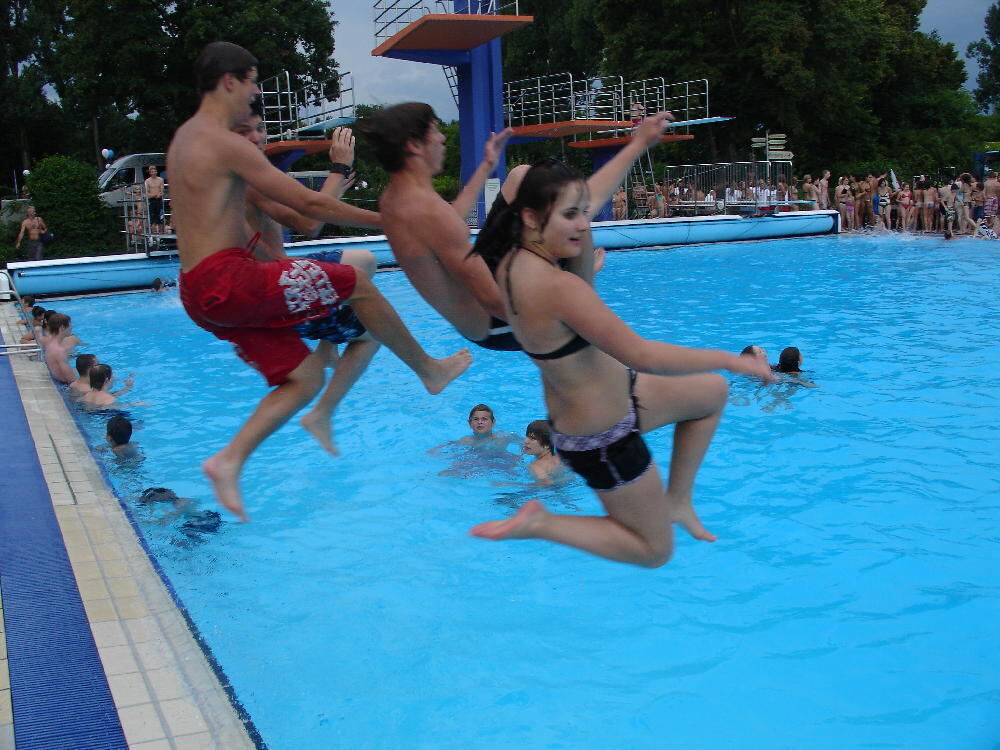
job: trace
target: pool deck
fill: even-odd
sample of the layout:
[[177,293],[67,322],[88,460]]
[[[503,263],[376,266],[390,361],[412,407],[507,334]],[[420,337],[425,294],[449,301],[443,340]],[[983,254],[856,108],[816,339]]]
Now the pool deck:
[[[240,716],[218,670],[199,643],[185,615],[153,565],[123,508],[109,487],[44,363],[36,357],[17,355],[8,357],[30,435],[17,433],[16,424],[20,419],[14,395],[0,396],[7,441],[33,441],[37,463],[61,535],[50,539],[16,536],[12,523],[0,526],[0,546],[37,557],[68,558],[73,578],[60,596],[86,615],[76,628],[72,617],[47,623],[70,651],[96,652],[104,673],[90,676],[97,697],[109,691],[127,747],[145,750],[250,749],[264,746],[246,715]],[[23,640],[29,629],[15,627],[13,598],[26,596],[12,584],[20,579],[0,567],[0,750],[16,748],[47,747],[34,727],[57,720],[41,714],[31,691],[18,685],[32,685],[43,676],[30,673],[40,660]],[[0,303],[0,331],[7,342],[16,341],[23,332],[13,303]],[[8,448],[0,461],[1,473],[23,479],[28,470],[15,462]],[[0,497],[0,510],[25,514],[22,499],[9,490]],[[87,717],[73,716],[74,695],[53,696],[67,707],[62,723],[87,721]],[[38,609],[43,604],[29,601],[26,610]]]

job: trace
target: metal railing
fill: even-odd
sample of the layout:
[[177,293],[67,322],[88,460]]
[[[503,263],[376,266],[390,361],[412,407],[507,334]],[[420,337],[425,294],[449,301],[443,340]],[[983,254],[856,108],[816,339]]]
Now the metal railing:
[[10,273],[6,270],[0,270],[0,275],[7,280],[8,290],[3,291],[4,295],[12,294],[19,308],[22,320],[26,323],[35,343],[0,343],[0,356],[8,356],[16,354],[40,354],[43,350],[38,340],[33,320],[29,319],[25,312],[23,302],[15,286]]
[[458,0],[454,3],[450,0],[437,0],[430,4],[422,0],[377,0],[373,4],[373,17],[376,47],[424,16],[430,14],[489,15],[508,14],[519,15],[519,0]]
[[308,85],[300,88],[293,87],[291,75],[286,71],[260,82],[261,100],[268,141],[323,139],[326,131],[334,127],[352,122],[356,117],[355,95],[352,75],[348,72],[339,75],[337,79]]
[[671,111],[677,120],[691,120],[709,116],[708,79],[679,82],[668,82],[661,77],[629,82],[624,83],[626,106],[630,115],[629,119],[635,119],[637,115],[650,114],[660,111]]
[[169,187],[169,183],[164,183],[164,193],[162,203],[162,217],[161,230],[154,233],[150,218],[150,205],[144,182],[125,185],[123,199],[121,204],[127,253],[143,252],[148,254],[154,251],[175,249],[176,245],[176,236],[173,231],[171,219]]
[[798,197],[797,191],[790,181],[792,177],[792,162],[757,161],[709,164],[672,165],[664,168],[663,183],[667,196],[666,213],[671,216],[702,215],[721,213],[754,214],[764,206],[787,205],[793,210]]
[[576,78],[571,73],[560,73],[504,83],[504,106],[506,123],[513,127],[574,120],[605,120],[610,122],[623,121],[624,115],[623,79],[619,76]]

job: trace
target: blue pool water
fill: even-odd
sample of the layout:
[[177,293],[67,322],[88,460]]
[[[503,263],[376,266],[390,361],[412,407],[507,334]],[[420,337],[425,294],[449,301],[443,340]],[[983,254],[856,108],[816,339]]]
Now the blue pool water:
[[[696,498],[703,520],[720,538],[713,546],[680,536],[674,561],[655,572],[626,567],[542,542],[491,543],[466,536],[472,524],[502,516],[536,494],[561,512],[597,513],[600,505],[580,483],[541,492],[498,482],[528,481],[524,468],[448,472],[456,457],[426,451],[466,433],[466,412],[479,401],[495,407],[501,428],[520,433],[528,422],[544,415],[536,371],[523,355],[476,351],[473,368],[440,396],[429,397],[395,359],[383,350],[335,419],[342,457],[331,460],[292,423],[263,445],[248,465],[243,482],[253,523],[193,534],[136,510],[146,538],[270,748],[503,748],[983,748],[1000,746],[1000,544],[1000,432],[996,426],[1000,391],[1000,266],[994,243],[916,238],[843,236],[612,254],[597,283],[604,298],[643,335],[683,344],[740,350],[750,342],[767,347],[773,362],[787,344],[801,347],[816,390],[733,382],[733,399],[699,476]],[[128,504],[142,486],[165,486],[211,510],[211,492],[197,467],[229,438],[265,391],[260,378],[183,315],[175,293],[131,295],[58,303],[100,359],[136,376],[136,439],[148,457],[139,467],[111,466],[114,482]],[[401,273],[379,274],[378,284],[432,353],[443,356],[464,342],[419,299]],[[669,455],[670,432],[663,429],[648,440],[662,467]],[[84,425],[96,441],[103,438],[102,418],[87,417]]]

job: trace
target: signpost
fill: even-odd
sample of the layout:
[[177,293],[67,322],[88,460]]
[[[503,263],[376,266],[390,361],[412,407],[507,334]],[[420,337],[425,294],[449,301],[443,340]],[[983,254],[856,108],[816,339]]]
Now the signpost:
[[781,161],[793,159],[793,153],[789,150],[785,150],[787,135],[784,133],[771,133],[767,131],[764,137],[753,137],[751,140],[751,149],[765,149],[765,160],[776,160]]

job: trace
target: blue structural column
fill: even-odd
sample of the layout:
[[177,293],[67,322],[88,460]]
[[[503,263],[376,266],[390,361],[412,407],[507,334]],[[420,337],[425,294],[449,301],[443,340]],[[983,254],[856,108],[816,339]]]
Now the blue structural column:
[[[483,149],[492,132],[499,132],[504,128],[503,109],[503,85],[500,40],[496,39],[470,50],[468,62],[457,65],[459,102],[459,118],[461,145],[461,183],[466,184],[482,159]],[[478,5],[477,0],[455,0],[454,13],[469,13],[471,5]],[[477,200],[477,215],[480,227],[486,215],[485,199],[481,194]],[[504,156],[501,155],[495,175],[503,180],[506,175]]]
[[[623,147],[617,146],[613,147],[601,147],[592,149],[591,153],[592,159],[592,171],[596,172],[615,156]],[[609,201],[601,207],[593,207],[592,216],[594,221],[607,221],[613,218],[611,201]]]

